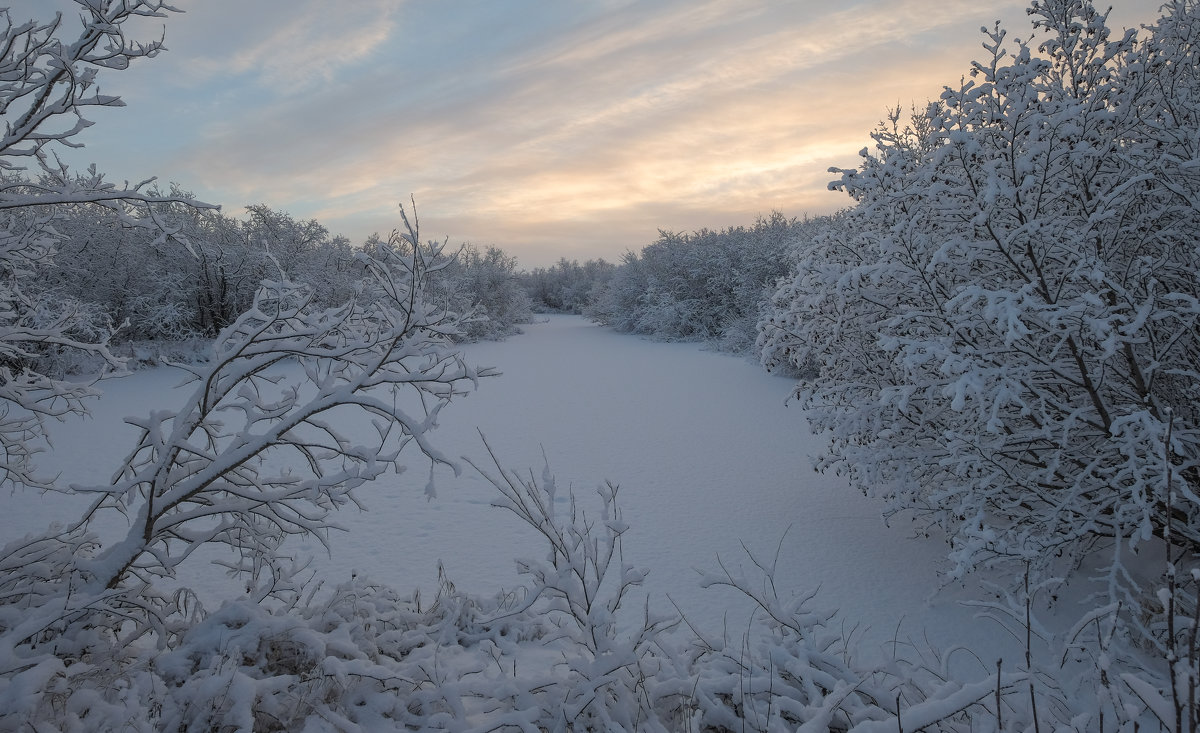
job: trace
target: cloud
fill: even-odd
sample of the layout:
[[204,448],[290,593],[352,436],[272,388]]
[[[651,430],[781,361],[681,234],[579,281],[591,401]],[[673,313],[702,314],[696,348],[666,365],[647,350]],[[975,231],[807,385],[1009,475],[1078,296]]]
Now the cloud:
[[238,77],[246,77],[262,90],[281,95],[300,93],[334,81],[340,73],[367,60],[382,47],[397,30],[401,4],[393,0],[362,0],[337,4],[313,0],[256,0],[252,2],[232,2],[228,0],[210,0],[185,9],[185,14],[171,18],[168,28],[169,45],[177,61],[187,60],[180,70],[192,86],[212,82],[228,86]]
[[[313,216],[357,240],[394,224],[395,202],[416,193],[426,224],[454,237],[547,256],[553,246],[581,251],[642,246],[661,228],[679,229],[747,223],[775,208],[792,215],[833,211],[849,201],[826,190],[830,166],[852,167],[872,128],[893,105],[920,104],[963,75],[980,52],[978,28],[999,14],[1026,23],[1019,0],[990,4],[982,13],[974,0],[864,0],[840,4],[751,2],[729,0],[544,4],[530,0],[398,4],[381,0],[342,5],[334,16],[328,4],[206,0],[179,29],[172,66],[143,91],[139,105],[169,99],[187,114],[173,117],[175,146],[164,162],[173,177],[217,193],[231,206],[261,201],[303,217]],[[235,7],[233,33],[214,34],[229,25]]]

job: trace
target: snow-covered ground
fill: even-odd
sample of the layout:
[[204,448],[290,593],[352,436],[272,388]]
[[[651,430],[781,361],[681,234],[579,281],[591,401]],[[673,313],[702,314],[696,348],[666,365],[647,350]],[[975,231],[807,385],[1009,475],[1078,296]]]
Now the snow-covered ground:
[[[769,558],[779,545],[777,585],[783,596],[819,589],[817,608],[839,609],[847,634],[854,630],[862,651],[888,648],[894,638],[947,648],[964,643],[982,658],[976,670],[993,670],[996,655],[1015,660],[1018,652],[1007,633],[957,602],[976,591],[940,587],[937,570],[946,547],[936,539],[915,538],[908,523],[884,525],[879,505],[851,491],[839,477],[814,473],[809,459],[821,445],[808,431],[800,409],[785,405],[792,384],[743,359],[707,351],[696,345],[657,343],[614,333],[577,317],[555,316],[506,341],[474,344],[466,349],[469,362],[497,367],[504,374],[482,382],[477,392],[445,409],[435,439],[445,453],[488,464],[478,430],[484,433],[507,468],[541,473],[543,450],[563,494],[568,485],[587,503],[596,485],[606,479],[619,485],[625,520],[632,526],[625,540],[626,561],[650,569],[646,587],[652,607],[669,611],[673,600],[692,623],[712,632],[725,623],[734,635],[747,624],[748,602],[720,589],[701,589],[696,569],[717,570],[717,556],[734,566],[748,563],[739,543]],[[490,506],[496,491],[468,466],[458,478],[447,469],[436,472],[437,499],[424,498],[429,466],[414,451],[411,470],[399,476],[390,475],[358,492],[367,509],[342,511],[330,556],[311,539],[295,550],[314,553],[320,575],[336,581],[355,571],[403,590],[417,588],[432,596],[439,562],[459,589],[484,595],[519,583],[514,558],[544,552],[532,532],[509,513]],[[61,472],[62,483],[105,481],[131,442],[133,431],[121,419],[170,404],[179,373],[161,367],[108,383],[92,419],[54,427],[55,449],[40,465]],[[16,493],[0,495],[0,530],[4,541],[77,514],[78,497]],[[182,581],[195,585],[212,603],[232,591],[218,571],[194,565]]]

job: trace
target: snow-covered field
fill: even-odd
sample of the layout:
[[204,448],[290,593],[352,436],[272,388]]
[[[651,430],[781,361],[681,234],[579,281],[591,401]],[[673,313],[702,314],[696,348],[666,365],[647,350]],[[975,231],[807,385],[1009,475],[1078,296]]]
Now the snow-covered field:
[[[807,430],[802,412],[785,404],[792,384],[741,358],[709,352],[696,345],[657,343],[614,333],[577,317],[553,316],[506,341],[475,344],[465,349],[470,363],[497,367],[504,374],[482,382],[477,392],[445,409],[435,439],[445,453],[488,464],[478,431],[482,431],[507,467],[541,474],[543,450],[563,494],[568,485],[586,502],[594,498],[593,488],[605,478],[621,486],[619,499],[631,528],[625,540],[626,561],[651,569],[646,587],[652,607],[670,611],[672,601],[699,627],[714,632],[724,622],[734,635],[747,624],[748,602],[720,589],[701,589],[696,568],[717,570],[717,555],[732,566],[747,563],[741,544],[769,558],[779,545],[777,583],[782,597],[819,588],[816,607],[841,610],[845,630],[860,639],[860,651],[889,650],[893,638],[938,646],[969,645],[990,671],[998,654],[1014,660],[1019,652],[1008,635],[993,623],[979,620],[958,601],[977,592],[955,587],[940,590],[936,571],[946,547],[936,539],[915,538],[906,521],[885,526],[878,505],[849,490],[839,477],[814,473],[809,460],[821,445]],[[367,509],[342,511],[337,520],[347,531],[333,535],[331,556],[314,540],[293,549],[314,554],[318,574],[336,581],[355,571],[403,590],[416,588],[433,595],[439,562],[459,589],[485,595],[519,583],[514,558],[543,552],[532,532],[510,514],[490,506],[496,491],[467,465],[460,476],[438,469],[436,499],[424,498],[429,465],[414,451],[411,470],[400,476],[390,475],[358,492]],[[103,481],[118,463],[134,434],[121,418],[172,404],[171,388],[181,377],[171,369],[157,368],[108,383],[91,419],[54,427],[55,448],[40,464],[61,473],[62,483]],[[78,497],[17,493],[0,496],[0,527],[5,541],[77,514]],[[194,564],[182,580],[197,587],[210,604],[235,591],[215,568]]]

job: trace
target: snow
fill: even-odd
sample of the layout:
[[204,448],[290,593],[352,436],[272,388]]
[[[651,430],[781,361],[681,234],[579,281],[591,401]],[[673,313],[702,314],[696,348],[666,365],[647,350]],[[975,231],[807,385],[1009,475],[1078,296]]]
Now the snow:
[[[751,604],[731,592],[701,588],[699,570],[716,571],[718,555],[731,569],[750,564],[741,544],[762,558],[779,553],[776,582],[782,599],[818,588],[816,608],[840,609],[845,631],[859,640],[859,649],[890,655],[895,641],[946,648],[965,644],[980,658],[957,657],[955,673],[977,678],[994,669],[997,655],[1015,662],[1021,654],[1011,636],[958,602],[976,590],[942,586],[937,572],[947,549],[938,539],[916,538],[903,522],[885,526],[877,504],[852,491],[840,477],[815,473],[810,462],[822,443],[809,433],[801,410],[785,404],[794,384],[742,358],[706,351],[698,345],[654,342],[615,333],[573,316],[552,316],[507,340],[466,346],[468,364],[497,367],[503,375],[481,381],[478,391],[444,409],[432,440],[446,455],[466,457],[487,469],[490,463],[479,435],[482,431],[506,468],[540,476],[545,452],[565,506],[568,485],[590,507],[596,486],[607,479],[617,485],[625,523],[625,562],[650,569],[644,588],[655,611],[682,610],[693,625],[712,633],[724,625],[735,635],[746,628]],[[332,535],[330,554],[313,538],[292,546],[298,554],[313,554],[317,576],[337,582],[356,572],[404,591],[417,588],[431,598],[437,586],[439,563],[457,588],[485,596],[518,585],[516,558],[544,555],[537,537],[509,513],[491,506],[496,490],[466,464],[459,476],[440,466],[434,473],[437,498],[424,497],[430,468],[415,451],[408,472],[385,476],[357,492],[366,510],[345,510],[336,519],[347,531]],[[182,400],[188,388],[171,393],[183,374],[161,366],[107,383],[91,419],[53,426],[54,450],[39,465],[60,472],[62,484],[106,481],[135,437],[135,430],[121,421]],[[0,496],[0,540],[6,541],[78,514],[83,497],[15,492]],[[208,606],[238,591],[218,567],[195,562],[180,569]]]

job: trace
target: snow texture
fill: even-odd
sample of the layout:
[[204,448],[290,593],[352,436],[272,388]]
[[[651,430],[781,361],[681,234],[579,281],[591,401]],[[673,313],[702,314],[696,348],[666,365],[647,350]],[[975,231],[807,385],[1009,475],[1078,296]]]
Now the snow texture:
[[[742,563],[741,541],[757,553],[773,553],[782,538],[777,583],[782,595],[820,590],[818,605],[840,611],[846,630],[889,657],[893,638],[944,647],[968,644],[991,667],[996,655],[1018,658],[1011,638],[995,624],[977,622],[952,587],[936,597],[945,548],[938,539],[915,538],[904,521],[882,522],[879,505],[851,491],[840,477],[815,473],[809,459],[821,446],[808,432],[801,410],[786,405],[792,382],[765,374],[754,363],[687,344],[659,343],[613,333],[577,317],[555,315],[507,341],[469,344],[464,357],[471,364],[496,367],[502,376],[481,381],[478,391],[446,408],[431,439],[447,456],[464,455],[485,467],[489,461],[478,432],[485,435],[506,467],[541,469],[544,451],[565,503],[567,486],[585,495],[606,479],[620,486],[624,514],[632,529],[624,537],[627,559],[651,570],[644,586],[654,609],[669,612],[673,600],[692,622],[711,631],[745,628],[751,608],[746,598],[701,588],[699,571],[716,569],[717,556]],[[437,587],[439,565],[459,588],[483,596],[518,583],[516,559],[544,552],[538,538],[507,513],[494,508],[495,489],[469,468],[458,479],[446,468],[435,471],[436,499],[425,499],[428,472],[415,465],[408,473],[385,475],[359,492],[367,511],[343,510],[333,519],[348,531],[332,533],[330,554],[314,540],[284,546],[298,555],[312,555],[318,576],[336,584],[356,574],[398,589],[419,589],[430,598]],[[54,452],[42,465],[60,473],[62,483],[93,483],[111,473],[137,431],[120,421],[181,399],[169,393],[182,376],[163,366],[107,383],[90,419],[53,426]],[[16,493],[1,496],[0,531],[5,541],[79,515],[81,497]],[[218,567],[196,562],[189,568],[187,582],[210,607],[239,590]]]

